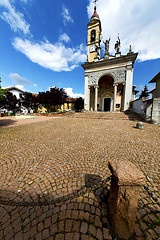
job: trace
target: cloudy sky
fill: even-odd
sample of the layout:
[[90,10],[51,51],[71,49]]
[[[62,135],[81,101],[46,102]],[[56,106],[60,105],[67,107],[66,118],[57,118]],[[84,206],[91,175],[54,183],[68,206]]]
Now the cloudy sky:
[[[24,90],[33,92],[46,91],[50,87],[55,86],[61,88],[65,88],[67,92],[71,97],[82,96],[84,93],[84,72],[81,66],[86,60],[87,24],[93,12],[94,5],[92,0],[85,1],[83,0],[76,1],[72,0],[0,0],[0,27],[1,31],[0,38],[0,75],[3,87],[16,86]],[[97,11],[100,17],[102,24],[102,36],[104,40],[111,38],[110,47],[110,53],[114,56],[114,45],[119,34],[121,41],[121,50],[122,54],[127,54],[130,43],[134,52],[138,52],[138,58],[135,64],[134,75],[134,83],[141,91],[146,83],[154,77],[160,70],[160,46],[159,42],[160,36],[160,0],[134,0],[130,1],[126,0],[99,0],[97,4]],[[154,85],[148,84],[149,89],[152,89]],[[102,44],[102,56],[105,47]]]

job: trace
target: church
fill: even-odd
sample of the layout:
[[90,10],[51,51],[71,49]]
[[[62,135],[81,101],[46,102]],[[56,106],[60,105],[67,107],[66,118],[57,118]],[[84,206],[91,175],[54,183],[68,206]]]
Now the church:
[[133,53],[130,45],[129,50],[126,55],[121,55],[120,48],[120,40],[119,36],[115,44],[115,55],[110,55],[109,50],[109,46],[110,38],[104,42],[105,46],[105,50],[104,57],[100,58],[101,42],[101,35],[102,31],[101,22],[95,6],[94,8],[94,12],[87,26],[88,30],[87,53],[87,60],[82,66],[85,71],[85,94],[84,109],[90,111],[124,111],[129,109],[130,103],[134,99],[135,91],[135,86],[133,86],[133,69],[134,63],[137,57],[138,53]]

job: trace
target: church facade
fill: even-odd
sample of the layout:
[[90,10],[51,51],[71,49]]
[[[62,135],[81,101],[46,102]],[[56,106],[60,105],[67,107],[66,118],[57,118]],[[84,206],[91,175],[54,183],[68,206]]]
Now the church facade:
[[88,32],[87,55],[87,62],[81,65],[85,71],[85,97],[84,106],[85,110],[92,111],[124,111],[128,109],[131,101],[133,100],[134,89],[133,84],[133,66],[138,54],[137,53],[133,53],[130,46],[129,52],[125,55],[121,55],[120,48],[120,41],[119,36],[115,46],[115,55],[111,56],[109,53],[109,45],[110,39],[104,42],[105,46],[105,53],[103,58],[100,58],[101,40],[101,33],[102,31],[101,26],[101,22],[99,16],[96,11],[96,6],[94,12],[87,27],[88,27]]

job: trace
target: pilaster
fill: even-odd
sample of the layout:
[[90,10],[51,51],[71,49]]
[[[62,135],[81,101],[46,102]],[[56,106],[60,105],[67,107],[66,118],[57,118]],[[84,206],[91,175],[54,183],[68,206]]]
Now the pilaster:
[[94,110],[97,111],[97,107],[98,93],[98,86],[94,86],[95,90],[95,106]]
[[129,62],[127,65],[126,70],[127,68],[126,75],[125,91],[124,98],[124,111],[129,109],[129,106],[132,99],[132,95],[133,79],[133,73],[132,62]]
[[118,84],[113,84],[114,88],[114,103],[113,110],[116,111],[116,100],[117,92],[117,88]]

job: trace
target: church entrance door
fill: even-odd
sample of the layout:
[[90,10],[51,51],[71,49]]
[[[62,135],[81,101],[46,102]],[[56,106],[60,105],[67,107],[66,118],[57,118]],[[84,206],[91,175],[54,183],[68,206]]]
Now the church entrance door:
[[104,111],[110,111],[111,101],[111,99],[109,98],[105,98],[104,101]]

